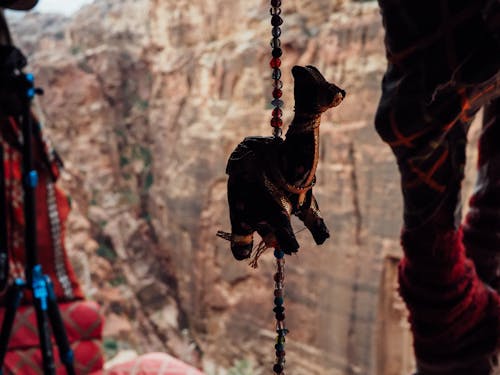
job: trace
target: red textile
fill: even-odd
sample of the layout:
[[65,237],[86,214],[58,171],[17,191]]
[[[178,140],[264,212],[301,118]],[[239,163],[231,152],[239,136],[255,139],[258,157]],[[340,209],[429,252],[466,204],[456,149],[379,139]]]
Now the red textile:
[[[36,348],[29,348],[31,349],[11,351],[7,352],[4,368],[4,374],[13,375],[43,375],[42,364],[42,358],[40,350]],[[83,375],[97,372],[98,374],[103,366],[103,358],[101,352],[101,340],[86,340],[84,341],[78,341],[71,344],[75,357],[75,370],[77,375]],[[67,375],[65,367],[60,361],[58,351],[54,350],[56,370],[56,375]]]
[[[77,301],[58,305],[59,306],[69,340],[75,356],[75,368],[78,374],[88,374],[103,368],[103,357],[101,351],[101,344],[103,324],[103,318],[96,303],[91,301]],[[39,343],[35,312],[32,306],[21,306],[17,312],[9,344],[9,349],[6,356],[4,368],[4,374],[21,374],[25,375],[36,374],[43,374],[41,353],[38,347]],[[64,367],[60,362],[57,347],[54,342],[53,348],[56,362],[57,374],[66,374]],[[4,309],[0,309],[0,321],[3,320]]]
[[[38,257],[44,273],[49,275],[54,285],[55,293],[58,301],[70,301],[84,297],[73,269],[69,262],[64,243],[65,225],[70,209],[68,197],[54,184],[59,176],[59,165],[57,156],[42,132],[42,129],[37,127],[34,131],[34,150],[35,168],[38,173],[39,181],[36,192],[37,232]],[[12,118],[0,118],[0,144],[3,149],[5,176],[7,209],[8,241],[10,272],[11,278],[20,277],[24,278],[25,251],[24,246],[24,224],[22,178],[21,171],[22,159],[19,127],[16,121]],[[22,303],[30,303],[31,295],[26,292]]]
[[[103,321],[104,321],[97,304],[92,301],[76,301],[69,303],[63,303],[59,304],[60,312],[65,325],[67,335],[70,342],[98,339],[102,338]],[[21,306],[17,311],[12,332],[11,338],[9,342],[9,350],[14,350],[35,347],[39,345],[36,317],[32,306]],[[0,321],[2,321],[6,309],[0,309]]]
[[[499,227],[495,211],[500,212],[500,205],[490,207],[487,202],[495,202],[496,198],[484,200],[477,194],[471,202],[471,212],[465,226],[465,243],[462,238],[460,203],[468,128],[479,109],[500,96],[500,46],[498,37],[500,8],[497,0],[427,0],[419,2],[408,0],[379,0],[386,34],[385,43],[389,65],[382,84],[383,91],[375,119],[377,132],[391,148],[396,157],[400,173],[404,204],[404,228],[402,242],[405,257],[400,265],[400,292],[409,310],[419,375],[489,375],[491,368],[490,358],[498,351],[500,334],[500,302],[498,294],[481,281],[491,281],[499,269],[491,262],[496,256],[500,242],[488,229]],[[488,136],[493,150],[498,148],[497,129]],[[481,182],[500,177],[494,169],[489,169]],[[474,263],[465,256],[464,242],[478,267],[478,276]],[[489,253],[485,255],[483,243],[488,243]],[[492,182],[485,185],[490,192],[494,190]],[[492,155],[485,155],[481,159],[493,160]]]
[[[410,319],[413,331],[415,352],[419,361],[419,367],[426,369],[425,374],[432,374],[431,368],[438,369],[438,374],[466,374],[476,362],[489,362],[489,356],[493,354],[498,346],[500,327],[500,299],[497,293],[483,284],[476,274],[472,261],[465,256],[461,230],[443,233],[429,227],[416,231],[404,231],[402,235],[402,244],[406,256],[402,261],[400,267],[400,292],[410,312]],[[481,372],[477,372],[478,375],[490,373],[488,368]],[[468,368],[463,372],[459,372],[464,368]]]
[[485,111],[482,131],[479,143],[478,174],[475,189],[469,203],[470,207],[464,226],[464,241],[468,254],[474,261],[478,274],[482,280],[500,292],[500,158],[500,149],[497,144],[500,137],[500,98],[491,103]]
[[203,372],[187,364],[164,353],[151,353],[142,356],[134,360],[121,364],[117,365],[106,371],[104,371],[102,375],[205,375]]

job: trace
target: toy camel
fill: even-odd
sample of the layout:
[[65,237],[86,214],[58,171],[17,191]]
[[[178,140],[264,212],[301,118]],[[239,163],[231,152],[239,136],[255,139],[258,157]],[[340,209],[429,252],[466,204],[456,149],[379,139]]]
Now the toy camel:
[[233,151],[228,162],[226,172],[229,176],[228,185],[228,196],[232,234],[219,232],[218,235],[231,241],[231,250],[237,261],[251,257],[253,246],[253,235],[255,231],[262,237],[265,247],[274,247],[288,254],[297,253],[299,246],[290,223],[292,213],[302,220],[311,233],[316,243],[321,245],[329,236],[329,232],[320,213],[318,205],[312,193],[312,189],[316,181],[315,175],[319,157],[319,131],[321,114],[327,110],[340,104],[346,95],[345,91],[325,79],[318,69],[312,66],[295,66],[292,70],[294,81],[295,115],[284,140],[278,137],[247,137]]

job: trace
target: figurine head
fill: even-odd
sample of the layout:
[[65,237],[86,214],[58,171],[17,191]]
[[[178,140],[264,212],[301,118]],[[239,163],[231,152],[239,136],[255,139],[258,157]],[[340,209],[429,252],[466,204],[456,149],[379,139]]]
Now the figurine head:
[[346,92],[334,84],[327,81],[316,67],[309,65],[304,67],[298,66],[293,66],[292,73],[295,81],[294,85],[295,111],[315,114],[319,114],[324,112],[330,108],[337,106],[341,103],[345,96]]

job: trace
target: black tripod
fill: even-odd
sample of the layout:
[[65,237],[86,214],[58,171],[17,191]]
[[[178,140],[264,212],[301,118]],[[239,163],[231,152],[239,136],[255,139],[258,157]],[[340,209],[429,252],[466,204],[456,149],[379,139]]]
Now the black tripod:
[[[75,375],[73,353],[69,343],[53,289],[53,285],[49,277],[43,274],[41,266],[38,261],[37,250],[36,208],[35,191],[38,181],[38,175],[33,166],[33,151],[32,146],[33,124],[33,118],[31,114],[31,102],[36,94],[43,94],[42,90],[35,88],[33,75],[22,73],[21,69],[26,65],[26,60],[20,51],[15,48],[9,46],[8,54],[11,61],[17,61],[17,65],[5,79],[2,73],[0,85],[8,84],[10,89],[21,98],[19,107],[22,127],[23,143],[22,147],[25,232],[25,249],[26,253],[25,280],[16,279],[6,292],[6,309],[0,333],[0,375],[3,375],[3,365],[16,313],[25,289],[31,291],[36,316],[43,362],[43,370],[45,375],[52,375],[56,373],[49,321],[58,348],[61,360],[65,366],[68,374]],[[5,211],[0,214],[5,216]],[[5,243],[5,239],[0,242]],[[3,174],[0,179],[4,178]]]

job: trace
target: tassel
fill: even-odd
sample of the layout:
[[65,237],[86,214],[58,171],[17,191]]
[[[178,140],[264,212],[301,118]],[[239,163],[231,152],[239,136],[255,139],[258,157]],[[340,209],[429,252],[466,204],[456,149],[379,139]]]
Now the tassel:
[[260,257],[267,249],[272,247],[273,246],[268,246],[264,240],[262,240],[254,251],[254,253],[252,259],[249,264],[252,268],[257,269],[258,267],[258,261]]
[[222,231],[218,231],[215,235],[225,240],[230,241],[231,241],[232,235],[231,233],[226,232]]

